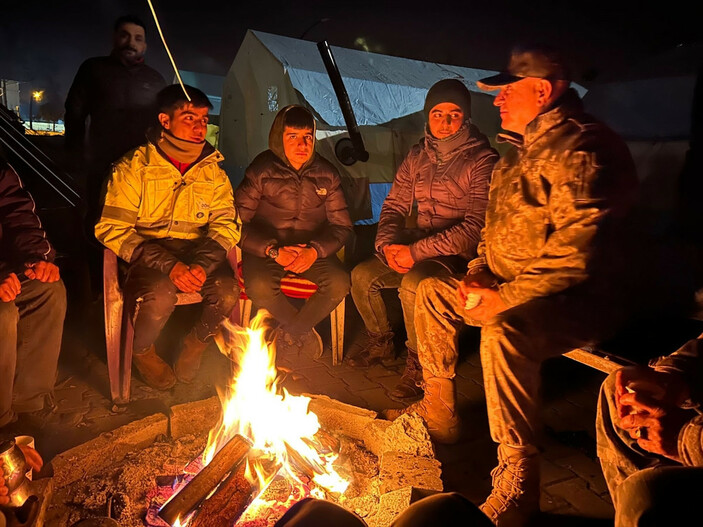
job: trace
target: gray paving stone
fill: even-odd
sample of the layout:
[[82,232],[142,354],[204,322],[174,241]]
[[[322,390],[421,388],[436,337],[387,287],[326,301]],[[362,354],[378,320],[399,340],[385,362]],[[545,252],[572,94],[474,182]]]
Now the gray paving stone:
[[550,495],[559,497],[566,501],[580,513],[592,518],[610,518],[614,516],[614,511],[611,504],[604,500],[590,489],[585,481],[579,478],[574,478],[546,486],[545,489]]
[[575,453],[574,455],[558,459],[555,464],[571,471],[576,474],[582,479],[588,483],[590,489],[597,494],[602,495],[608,492],[607,486],[599,463],[580,453]]

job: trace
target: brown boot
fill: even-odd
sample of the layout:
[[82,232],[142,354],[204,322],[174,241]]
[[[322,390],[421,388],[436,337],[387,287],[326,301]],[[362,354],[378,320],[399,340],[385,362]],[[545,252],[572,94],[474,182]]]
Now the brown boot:
[[456,443],[460,436],[460,421],[455,409],[456,397],[454,379],[435,377],[423,371],[424,383],[424,395],[423,399],[403,409],[397,410],[385,410],[384,417],[390,420],[394,420],[403,414],[415,412],[425,421],[431,438],[438,443],[449,444]]
[[178,380],[185,383],[191,383],[194,379],[200,367],[202,354],[207,347],[209,343],[200,341],[197,336],[194,328],[184,337],[181,352],[175,364],[174,368],[175,374]]
[[155,346],[153,345],[143,352],[133,354],[133,362],[144,381],[150,386],[158,390],[167,390],[175,385],[176,379],[170,366],[159,357],[156,353]]
[[367,341],[365,346],[360,350],[358,354],[351,356],[347,359],[347,363],[353,367],[368,367],[380,363],[384,360],[393,358],[395,354],[393,343],[393,333],[389,332],[380,334],[367,331]]
[[527,524],[532,516],[539,512],[540,476],[539,458],[536,448],[532,446],[522,447],[513,447],[501,444],[498,448],[499,465],[491,471],[493,489],[490,495],[480,507],[481,511],[498,527],[520,527]]
[[424,391],[422,387],[422,368],[419,362],[417,352],[408,348],[407,351],[407,356],[405,369],[399,382],[389,394],[389,397],[394,400],[400,402],[408,403],[422,398]]

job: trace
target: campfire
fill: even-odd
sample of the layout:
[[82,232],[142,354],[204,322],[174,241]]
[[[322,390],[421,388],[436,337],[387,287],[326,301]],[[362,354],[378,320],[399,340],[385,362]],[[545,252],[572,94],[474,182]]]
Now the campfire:
[[[239,525],[247,525],[247,520],[269,515],[261,511],[274,507],[286,509],[295,502],[309,496],[325,499],[343,500],[350,481],[334,467],[339,455],[339,442],[321,429],[317,416],[309,410],[310,397],[292,395],[278,385],[278,372],[275,365],[275,351],[265,341],[267,312],[261,310],[248,329],[227,324],[217,343],[220,351],[230,358],[233,366],[233,374],[230,384],[220,394],[222,409],[220,423],[211,431],[204,453],[196,462],[201,468],[181,480],[172,497],[157,513],[168,525],[182,527],[231,526],[246,513]],[[273,504],[262,495],[275,479],[283,479],[290,491],[282,501],[280,495]]]
[[377,418],[376,412],[342,403],[324,395],[294,396],[279,386],[274,353],[265,343],[264,317],[259,317],[250,329],[229,326],[217,345],[231,360],[234,375],[218,397],[171,406],[167,413],[157,413],[114,429],[60,454],[50,461],[54,475],[44,481],[41,521],[34,526],[72,525],[81,519],[112,517],[122,527],[170,527],[175,526],[270,527],[296,502],[309,495],[335,502],[360,515],[370,527],[387,527],[412,501],[442,489],[441,469],[425,426],[417,415],[405,415],[393,422]]

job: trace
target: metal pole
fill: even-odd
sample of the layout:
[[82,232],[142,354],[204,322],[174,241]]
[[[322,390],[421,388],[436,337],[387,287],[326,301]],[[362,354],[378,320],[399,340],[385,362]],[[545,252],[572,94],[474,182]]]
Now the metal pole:
[[358,160],[364,162],[368,161],[369,155],[365,148],[353,111],[352,106],[340,73],[333,56],[329,44],[325,41],[320,41],[317,46],[331,81],[341,109],[352,142],[354,147],[354,157]]

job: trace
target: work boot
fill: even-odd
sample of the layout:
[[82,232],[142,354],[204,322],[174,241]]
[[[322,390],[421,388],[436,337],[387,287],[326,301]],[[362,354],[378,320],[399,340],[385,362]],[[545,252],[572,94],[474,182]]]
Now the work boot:
[[367,341],[365,346],[355,355],[348,358],[347,363],[353,367],[368,367],[394,357],[395,352],[393,344],[393,332],[381,333],[374,333],[367,330]]
[[455,409],[456,397],[454,380],[452,379],[431,376],[428,372],[423,372],[424,382],[424,397],[419,401],[403,409],[390,409],[383,412],[384,417],[392,421],[404,414],[416,413],[424,420],[431,438],[438,443],[449,444],[456,443],[460,436],[460,421]]
[[536,448],[532,446],[522,447],[513,447],[501,444],[498,448],[498,458],[499,464],[491,473],[493,490],[485,501],[479,508],[497,527],[521,527],[527,524],[531,517],[539,511],[539,487],[540,481],[539,458]]
[[154,344],[142,352],[133,354],[133,362],[145,382],[150,386],[158,390],[166,390],[174,386],[176,382],[175,376],[170,366],[161,359],[156,353]]
[[411,402],[422,398],[424,391],[422,387],[422,368],[419,361],[417,352],[408,348],[405,369],[399,382],[389,394],[390,399],[400,402]]
[[174,366],[174,371],[177,379],[182,382],[187,383],[191,383],[196,376],[200,366],[202,355],[209,343],[201,341],[197,336],[195,329],[193,329],[185,336],[183,340],[181,352]]

